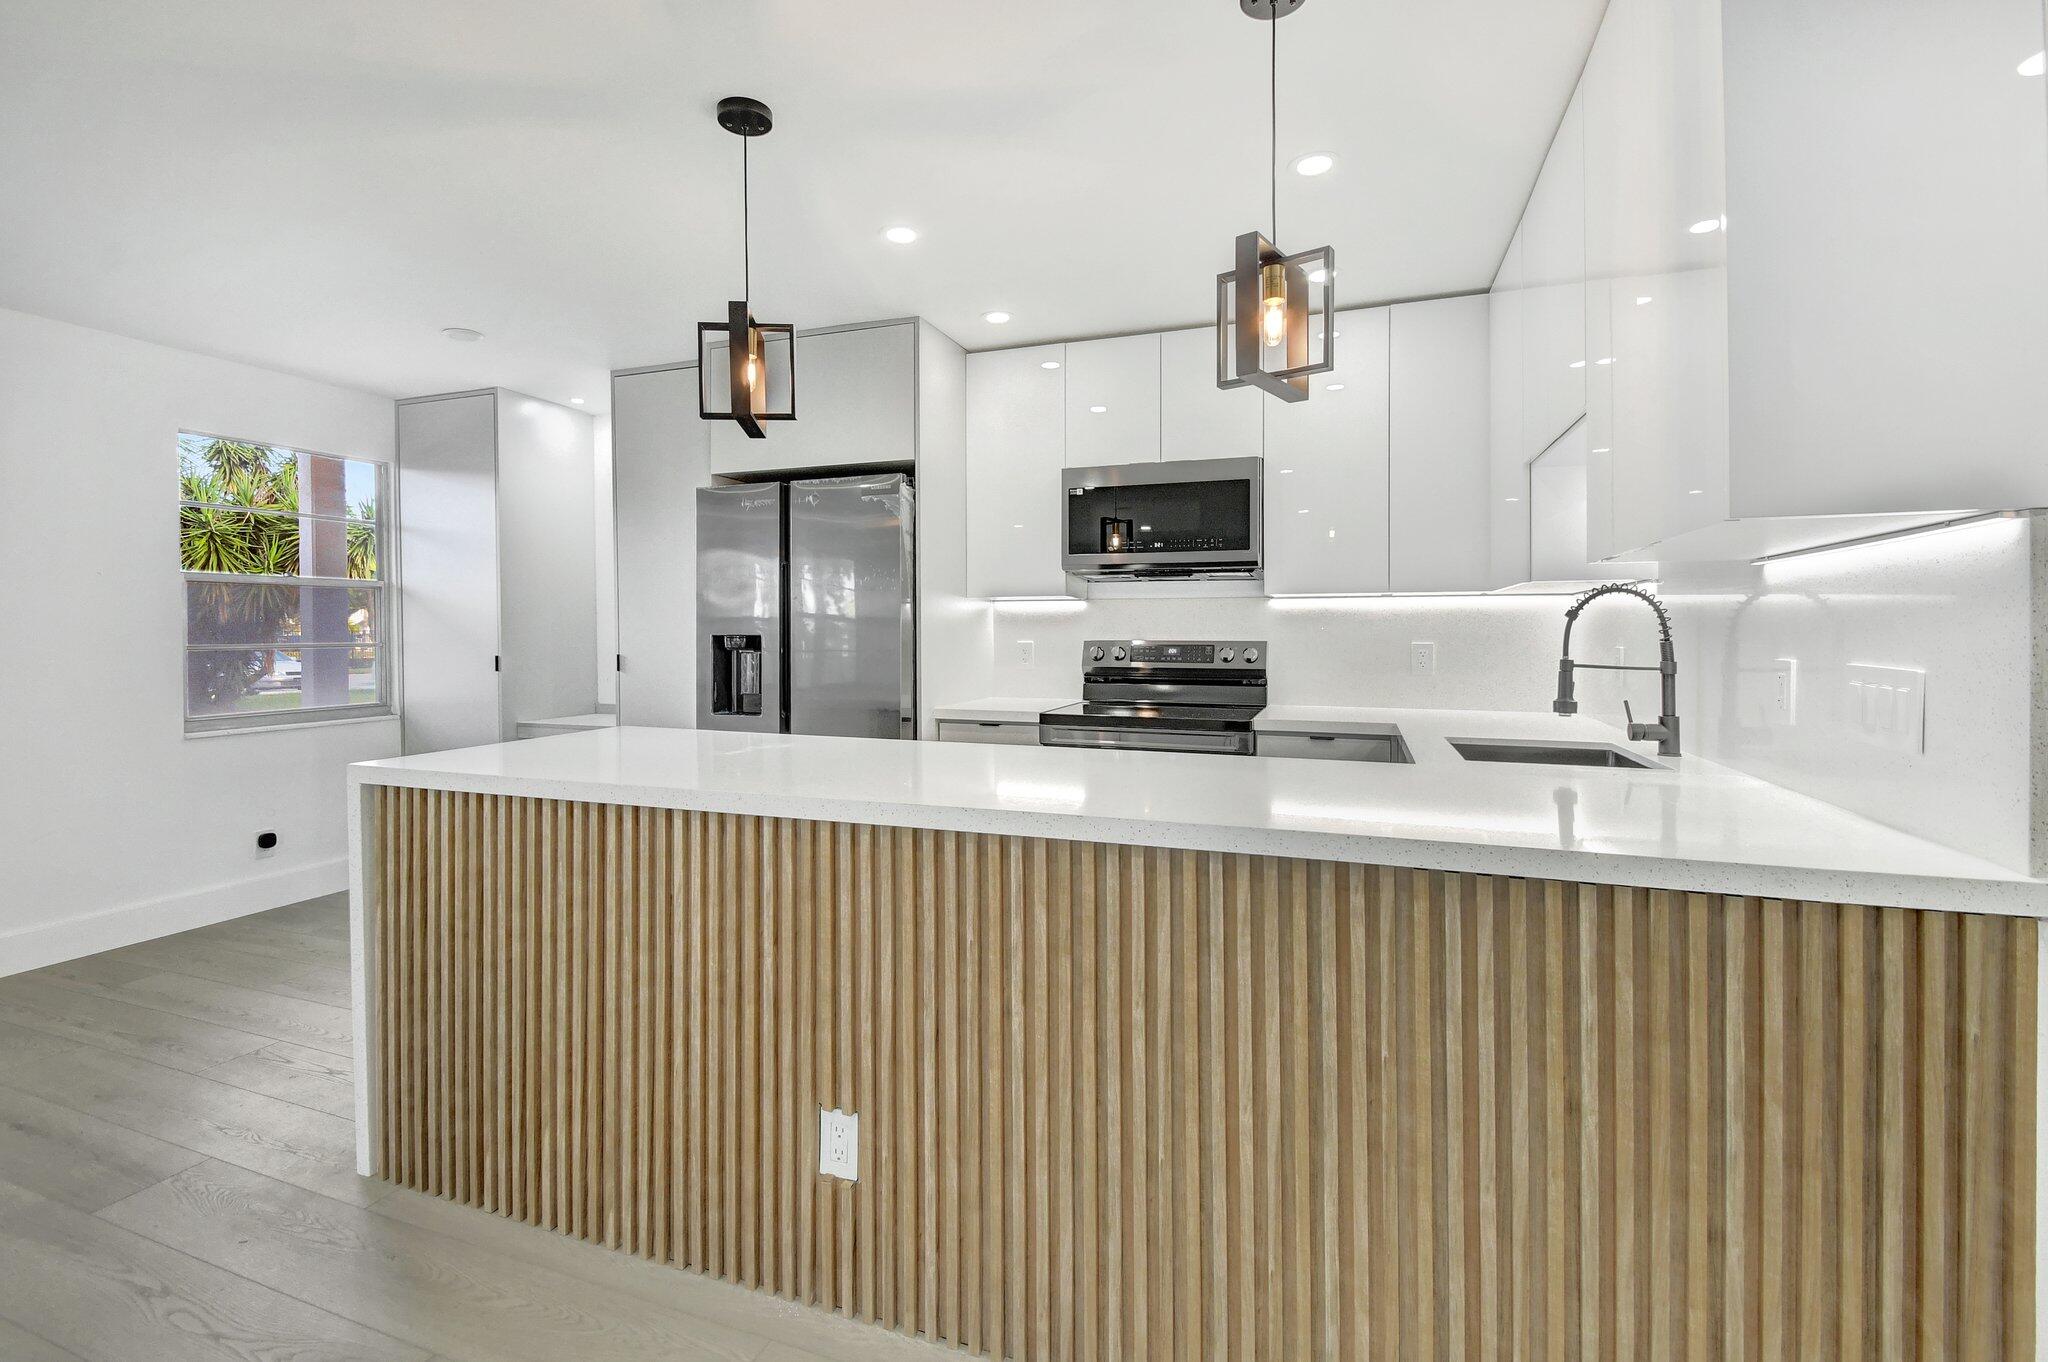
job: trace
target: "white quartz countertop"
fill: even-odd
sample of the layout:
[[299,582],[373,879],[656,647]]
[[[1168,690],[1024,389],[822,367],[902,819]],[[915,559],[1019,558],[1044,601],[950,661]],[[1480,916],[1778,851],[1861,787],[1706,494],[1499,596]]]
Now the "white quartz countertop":
[[1079,702],[1077,697],[1018,697],[1001,696],[980,698],[957,705],[934,707],[930,713],[936,721],[1035,723],[1043,712]]
[[[1378,734],[1385,731],[1391,714],[1415,712],[1338,706],[1267,705],[1252,722],[1255,732],[1334,735]],[[992,723],[1034,723],[1047,710],[1078,703],[1078,697],[1020,697],[998,696],[980,698],[933,709],[935,720]]]
[[1638,771],[1467,762],[1444,742],[1451,737],[1614,741],[1617,730],[1591,719],[1529,714],[1386,710],[1291,711],[1275,716],[1345,714],[1353,724],[1396,724],[1416,757],[1413,765],[732,733],[677,729],[619,728],[355,764],[351,785],[376,784],[1262,854],[1722,893],[2039,916],[2048,914],[2048,883],[1697,758]]

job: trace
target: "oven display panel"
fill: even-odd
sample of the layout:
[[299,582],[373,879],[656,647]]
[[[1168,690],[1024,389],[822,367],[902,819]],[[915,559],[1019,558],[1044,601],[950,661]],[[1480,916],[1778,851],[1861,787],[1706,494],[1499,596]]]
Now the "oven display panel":
[[1214,664],[1217,648],[1212,644],[1149,644],[1131,647],[1129,656],[1133,662],[1149,663]]

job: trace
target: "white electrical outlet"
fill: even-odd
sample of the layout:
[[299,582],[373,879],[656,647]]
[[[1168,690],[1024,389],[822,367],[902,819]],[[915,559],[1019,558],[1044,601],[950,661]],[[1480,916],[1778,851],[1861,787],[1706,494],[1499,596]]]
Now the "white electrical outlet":
[[819,1174],[853,1182],[858,1181],[859,1157],[859,1114],[820,1107]]
[[1412,675],[1433,675],[1436,670],[1436,651],[1434,642],[1415,641],[1410,644],[1410,669]]
[[1033,640],[1017,640],[1017,660],[1021,665],[1030,666],[1034,664],[1035,646]]

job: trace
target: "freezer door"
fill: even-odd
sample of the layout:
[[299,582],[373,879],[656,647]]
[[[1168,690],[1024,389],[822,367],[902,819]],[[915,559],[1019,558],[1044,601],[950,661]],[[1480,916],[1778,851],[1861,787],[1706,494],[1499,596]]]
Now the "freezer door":
[[914,488],[902,474],[797,481],[790,484],[789,551],[790,732],[884,738],[915,738]]
[[699,489],[697,493],[698,600],[695,653],[698,727],[765,732],[785,731],[782,548],[784,488],[776,483]]

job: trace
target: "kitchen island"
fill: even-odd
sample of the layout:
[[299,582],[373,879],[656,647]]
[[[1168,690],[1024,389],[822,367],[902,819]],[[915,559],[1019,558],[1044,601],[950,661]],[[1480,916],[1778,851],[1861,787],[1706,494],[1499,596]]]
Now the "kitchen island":
[[[624,728],[351,767],[360,1153],[366,1174],[995,1357],[1420,1357],[1505,1347],[1537,1356],[1881,1355],[1910,1338],[1921,1356],[2031,1356],[2034,1325],[2039,881],[1690,757],[1640,772],[1465,763],[1445,740],[1526,737],[1533,717],[1416,712],[1398,716],[1414,765],[996,747]],[[858,1182],[819,1175],[819,1108],[860,1114]]]

